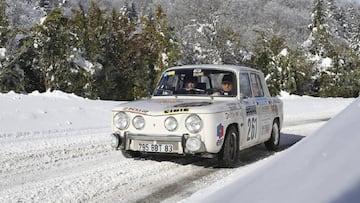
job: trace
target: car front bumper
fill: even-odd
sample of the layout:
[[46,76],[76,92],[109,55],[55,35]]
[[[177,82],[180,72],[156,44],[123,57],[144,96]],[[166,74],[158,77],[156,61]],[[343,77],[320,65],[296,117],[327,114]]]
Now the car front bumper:
[[158,153],[181,154],[191,154],[202,153],[206,151],[204,143],[202,143],[199,136],[197,144],[200,146],[195,150],[185,146],[194,146],[189,144],[195,139],[188,139],[191,137],[187,134],[177,135],[153,135],[133,134],[129,132],[125,132],[123,136],[118,133],[112,133],[113,140],[112,147],[118,150],[125,150],[138,151],[146,153],[148,152],[153,153]]

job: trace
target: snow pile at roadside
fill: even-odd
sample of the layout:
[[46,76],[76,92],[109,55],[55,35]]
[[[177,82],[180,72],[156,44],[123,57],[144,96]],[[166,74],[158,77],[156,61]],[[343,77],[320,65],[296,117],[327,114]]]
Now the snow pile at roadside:
[[26,95],[11,92],[4,94],[0,94],[0,136],[3,135],[15,134],[19,135],[24,134],[34,134],[49,133],[49,131],[64,131],[76,129],[92,128],[92,129],[108,127],[110,132],[111,118],[111,109],[120,102],[108,101],[98,101],[85,99],[72,94],[69,94],[57,91],[42,93],[36,92]]
[[329,119],[334,115],[335,115],[344,109],[344,102],[349,104],[355,99],[351,98],[321,98],[317,97],[305,96],[291,95],[285,92],[281,92],[281,96],[280,98],[284,103],[284,120],[285,124],[290,124],[295,121],[304,120],[312,120],[328,118]]
[[248,171],[245,177],[244,171],[238,171],[220,185],[216,184],[195,194],[190,198],[185,201],[188,202],[287,202],[360,202],[360,174],[359,149],[360,138],[359,134],[360,128],[358,120],[360,113],[360,98],[358,98],[342,112],[328,122],[320,129],[311,135],[302,140],[293,147],[286,151],[271,157],[261,166],[256,168],[252,171]]

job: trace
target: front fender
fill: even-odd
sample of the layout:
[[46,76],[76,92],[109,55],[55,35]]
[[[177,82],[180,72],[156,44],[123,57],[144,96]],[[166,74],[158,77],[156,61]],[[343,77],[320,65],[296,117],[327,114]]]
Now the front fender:
[[205,145],[206,151],[210,153],[218,153],[221,149],[225,138],[226,132],[229,126],[234,125],[235,125],[239,132],[240,126],[243,122],[240,111],[230,111],[228,112],[219,112],[221,113],[203,115],[204,127],[201,137]]

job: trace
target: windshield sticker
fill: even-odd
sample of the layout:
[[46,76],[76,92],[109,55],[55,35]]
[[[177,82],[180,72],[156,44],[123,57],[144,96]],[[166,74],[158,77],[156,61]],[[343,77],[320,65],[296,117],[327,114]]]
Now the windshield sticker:
[[168,71],[170,72],[165,72],[163,76],[163,77],[174,76],[175,75],[175,71]]
[[204,75],[204,71],[203,73],[201,69],[194,69],[193,71],[193,75],[194,77],[203,76]]
[[129,107],[124,107],[123,111],[128,112],[136,113],[141,114],[146,114],[150,111],[146,110],[137,108]]
[[190,109],[188,108],[174,108],[176,109],[172,109],[164,110],[164,114],[174,114],[189,113],[190,111]]

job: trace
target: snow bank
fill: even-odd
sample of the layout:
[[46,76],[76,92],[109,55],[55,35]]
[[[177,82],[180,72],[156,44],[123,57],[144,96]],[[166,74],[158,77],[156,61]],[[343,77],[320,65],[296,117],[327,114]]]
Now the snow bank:
[[302,140],[292,148],[269,158],[273,161],[268,161],[263,166],[256,168],[245,176],[243,171],[238,171],[232,175],[232,179],[224,183],[222,187],[216,186],[208,188],[193,195],[187,202],[265,202],[359,202],[360,198],[360,163],[358,159],[360,138],[359,134],[360,128],[358,121],[358,115],[360,115],[360,99],[358,98],[342,112],[328,122],[318,131]]
[[355,99],[351,98],[325,98],[305,96],[291,95],[285,92],[281,92],[280,98],[284,103],[284,119],[285,125],[289,124],[293,124],[294,121],[305,120],[313,120],[326,118],[330,119],[331,117],[344,109],[344,102],[350,104]]
[[59,91],[40,93],[36,91],[26,95],[12,92],[4,94],[0,94],[0,135],[17,134],[29,134],[33,133],[38,134],[44,131],[53,130],[61,131],[74,129],[93,128],[103,128],[108,127],[110,132],[111,118],[111,109],[120,102],[110,101],[101,101],[91,100],[79,97],[73,94],[69,94]]

